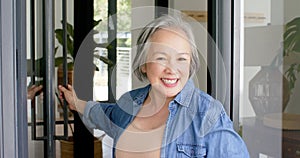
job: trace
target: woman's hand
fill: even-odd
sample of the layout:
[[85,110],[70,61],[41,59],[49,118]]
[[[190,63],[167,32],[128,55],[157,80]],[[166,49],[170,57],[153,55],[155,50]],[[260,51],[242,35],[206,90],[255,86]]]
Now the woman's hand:
[[27,94],[27,99],[28,99],[32,100],[40,91],[41,93],[42,87],[43,89],[42,85],[36,86],[37,85],[32,85],[29,89],[28,87]]
[[86,102],[82,100],[78,99],[76,94],[75,91],[71,85],[68,85],[67,88],[66,88],[61,85],[58,86],[58,87],[60,91],[60,93],[59,97],[62,102],[63,102],[64,98],[67,101],[69,106],[70,110],[74,110],[82,114],[86,105]]
[[72,110],[76,110],[76,106],[75,106],[78,99],[74,90],[72,86],[70,85],[67,86],[67,88],[63,87],[64,86],[59,85],[59,87],[58,87],[60,91],[59,97],[62,103],[64,100],[65,99],[69,105],[69,108]]

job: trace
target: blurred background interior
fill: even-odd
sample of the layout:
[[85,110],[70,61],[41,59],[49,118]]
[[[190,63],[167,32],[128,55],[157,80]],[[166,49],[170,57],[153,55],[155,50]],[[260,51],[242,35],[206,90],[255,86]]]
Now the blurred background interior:
[[[200,53],[201,68],[194,77],[194,81],[199,88],[221,101],[234,124],[234,129],[243,137],[252,158],[277,158],[300,157],[300,89],[300,0],[240,0],[236,1],[224,0],[168,0],[164,1],[152,0],[81,0],[72,1],[62,0],[57,1],[53,0],[1,0],[0,26],[1,30],[1,55],[0,59],[1,69],[1,92],[0,125],[2,130],[0,134],[0,155],[7,157],[49,158],[54,157],[95,157],[111,157],[111,148],[113,140],[102,131],[98,130],[90,131],[85,128],[78,114],[67,110],[65,103],[60,103],[57,97],[57,85],[69,83],[73,85],[80,98],[88,100],[94,100],[102,102],[115,102],[124,92],[141,86],[145,84],[138,81],[133,75],[131,65],[134,54],[136,38],[141,28],[151,20],[169,12],[174,9],[187,15],[194,19],[190,22],[195,32],[195,36]],[[38,95],[32,100],[26,100],[27,86],[43,84],[43,95]]]

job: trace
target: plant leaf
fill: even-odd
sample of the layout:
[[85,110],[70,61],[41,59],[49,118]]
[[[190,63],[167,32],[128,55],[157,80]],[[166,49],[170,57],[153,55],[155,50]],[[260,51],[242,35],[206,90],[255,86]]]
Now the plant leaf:
[[55,35],[58,42],[62,45],[63,43],[63,30],[61,29],[56,29],[55,31]]
[[103,62],[109,66],[113,66],[114,64],[111,60],[103,56],[97,55],[95,55],[93,56]]
[[67,46],[68,54],[70,54],[73,58],[74,54],[74,49],[73,40],[69,37],[71,36],[67,36]]
[[67,24],[67,32],[72,38],[73,40],[74,38],[74,29],[72,25],[68,23]]
[[100,20],[95,21],[97,20],[93,20],[93,27],[97,26],[102,20],[103,19],[98,19]]
[[298,17],[294,19],[286,24],[284,36],[284,49],[286,50],[287,54],[292,51],[298,53],[300,53],[300,17]]
[[[59,57],[55,58],[55,67],[57,67],[63,64],[64,60],[64,58],[62,57]],[[73,60],[72,59],[71,57],[67,57],[67,59],[72,60],[72,61],[67,62],[69,63],[72,63],[73,65]]]
[[112,47],[107,43],[96,43],[96,47],[109,49],[109,47]]
[[54,55],[55,57],[56,54],[58,49],[58,45],[56,48],[55,46]]
[[[67,51],[68,51],[67,53],[71,55],[73,58],[74,51],[73,40],[70,35],[67,35]],[[57,40],[59,43],[59,44],[63,45],[63,30],[61,29],[56,29],[55,31],[55,35]]]

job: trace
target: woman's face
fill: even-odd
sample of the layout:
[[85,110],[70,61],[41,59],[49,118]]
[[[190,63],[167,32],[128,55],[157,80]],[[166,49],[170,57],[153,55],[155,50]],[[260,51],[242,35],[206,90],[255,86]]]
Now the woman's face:
[[186,34],[182,30],[173,28],[174,29],[161,29],[156,31],[152,36],[150,40],[150,46],[148,50],[147,57],[147,63],[142,67],[142,71],[147,74],[147,77],[151,84],[153,89],[157,92],[161,93],[168,98],[172,98],[176,96],[182,89],[188,80],[189,76],[189,72],[191,60],[191,50]]

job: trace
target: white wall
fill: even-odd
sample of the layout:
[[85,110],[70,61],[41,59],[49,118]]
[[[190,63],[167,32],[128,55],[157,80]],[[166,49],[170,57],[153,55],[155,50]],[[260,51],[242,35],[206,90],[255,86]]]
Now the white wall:
[[205,0],[191,0],[185,1],[187,0],[170,0],[169,3],[170,7],[174,9],[181,10],[195,10],[206,11],[207,9],[207,1]]
[[247,27],[244,31],[244,37],[245,35],[244,44],[244,54],[245,60],[244,62],[245,66],[254,66],[269,65],[273,59],[276,55],[276,51],[280,48],[280,43],[282,42],[283,26],[281,25],[269,25],[269,26]]
[[265,26],[271,23],[271,0],[244,0],[244,7],[245,15],[250,14],[254,15],[257,13],[262,15],[262,16],[266,18],[260,22],[255,22],[255,19],[254,21],[250,20],[250,22],[247,22],[247,19],[245,19],[245,27],[260,26]]
[[[132,13],[132,24],[131,28],[132,36],[132,49],[134,50],[136,46],[136,43],[137,37],[141,30],[141,28],[154,19],[155,12],[154,5],[154,0],[150,1],[151,0],[133,0],[131,1]],[[132,74],[132,89],[143,86],[146,84],[141,82],[136,78],[134,74]],[[136,54],[135,55],[135,51],[132,51],[132,62],[134,58]]]

